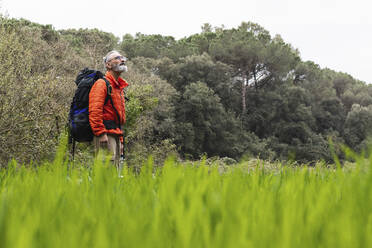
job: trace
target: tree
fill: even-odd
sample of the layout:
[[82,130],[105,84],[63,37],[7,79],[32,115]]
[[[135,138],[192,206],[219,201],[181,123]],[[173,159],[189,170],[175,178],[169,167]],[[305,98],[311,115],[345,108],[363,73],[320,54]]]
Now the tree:
[[110,33],[104,32],[97,29],[80,29],[78,30],[74,29],[60,30],[59,32],[64,39],[68,40],[70,44],[79,55],[87,59],[85,60],[86,67],[90,67],[95,68],[102,70],[104,69],[103,62],[102,58],[111,50],[118,49],[119,45],[119,39]]
[[220,98],[222,103],[226,109],[235,112],[239,111],[238,106],[239,89],[235,85],[231,83],[232,71],[231,67],[219,61],[215,62],[213,60],[208,54],[205,53],[201,55],[193,55],[182,59],[176,64],[169,64],[165,68],[164,64],[158,66],[158,74],[169,82],[180,92],[184,92],[185,88],[192,82],[200,81],[206,83],[208,87],[212,89]]
[[242,152],[243,148],[239,146],[239,122],[235,120],[234,116],[224,110],[223,106],[220,102],[220,98],[206,84],[201,82],[193,83],[186,86],[180,102],[177,107],[177,121],[180,123],[178,131],[180,134],[180,139],[176,142],[180,147],[183,154],[191,154],[194,158],[203,153],[213,156],[217,155],[222,156],[238,157]]
[[155,35],[145,35],[138,32],[135,37],[134,37],[129,34],[124,35],[120,47],[127,55],[130,58],[140,57],[155,58],[160,58],[166,56],[169,52],[175,45],[176,41],[173,37],[169,36]]
[[[66,121],[67,111],[69,103],[67,99],[71,98],[74,83],[63,78],[59,79],[55,77],[56,73],[50,65],[57,64],[56,56],[45,57],[45,60],[39,60],[53,49],[54,43],[49,43],[44,40],[42,32],[33,30],[31,33],[29,26],[24,27],[20,26],[10,28],[6,26],[0,26],[0,79],[0,165],[5,165],[10,158],[14,158],[23,162],[27,162],[31,160],[38,160],[52,157],[55,145]],[[53,55],[57,55],[64,50],[56,49]]]
[[243,22],[237,29],[225,30],[213,41],[210,50],[211,55],[217,60],[233,66],[235,79],[241,84],[241,93],[242,113],[245,114],[246,110],[246,93],[248,86],[253,86],[256,90],[265,85],[276,78],[280,79],[288,75],[299,59],[297,52],[291,46],[284,43],[282,39],[278,36],[272,39],[267,31],[257,24]]
[[159,60],[157,60],[140,57],[133,60],[130,66],[131,70],[124,77],[131,83],[126,93],[129,100],[126,104],[127,120],[125,127],[125,136],[126,146],[129,153],[127,157],[130,163],[139,165],[151,155],[153,155],[156,164],[161,164],[169,153],[177,153],[174,143],[178,136],[176,128],[177,124],[175,118],[175,104],[178,100],[178,94],[174,88],[168,83],[152,72]]
[[355,149],[359,150],[363,147],[360,147],[361,143],[366,139],[368,135],[371,135],[372,127],[372,105],[365,107],[361,106],[358,104],[353,104],[351,111],[347,115],[345,123],[345,140],[347,145]]
[[337,132],[341,133],[343,129],[343,125],[346,117],[346,113],[342,104],[340,100],[334,97],[330,97],[329,99],[322,100],[320,103],[316,104],[316,108],[313,108],[313,115],[317,122],[317,128],[320,133],[325,133],[331,130],[337,131]]

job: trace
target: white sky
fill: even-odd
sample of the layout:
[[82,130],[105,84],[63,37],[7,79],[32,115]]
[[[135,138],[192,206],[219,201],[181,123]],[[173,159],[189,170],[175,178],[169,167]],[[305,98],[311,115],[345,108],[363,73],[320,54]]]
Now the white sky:
[[200,33],[202,24],[209,23],[213,26],[219,26],[223,25],[227,28],[238,27],[242,21],[251,21],[259,24],[269,31],[271,35],[280,34],[286,42],[299,49],[303,60],[312,60],[323,68],[327,67],[334,70],[345,72],[362,81],[372,83],[371,63],[372,59],[372,1],[364,0],[233,0],[226,1],[216,0],[158,0],[154,1],[138,0],[125,1],[113,0],[106,1],[88,0],[0,0],[0,12],[10,17],[23,18],[42,24],[52,24],[56,29],[79,28],[95,28],[112,33],[121,38],[124,34],[129,33],[133,35],[138,32],[145,34],[155,34],[170,35],[178,39],[196,33]]

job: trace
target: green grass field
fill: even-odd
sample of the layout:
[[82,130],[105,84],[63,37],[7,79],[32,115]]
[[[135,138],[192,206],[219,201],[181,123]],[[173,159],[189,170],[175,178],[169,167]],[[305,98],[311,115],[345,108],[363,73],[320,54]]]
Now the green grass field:
[[54,162],[37,167],[33,166],[23,167],[11,163],[9,169],[0,171],[0,247],[111,247],[276,247],[372,247],[372,173],[370,166],[372,159],[366,160],[359,158],[355,168],[351,170],[301,167],[291,168],[284,166],[275,170],[267,170],[262,163],[250,169],[243,164],[231,166],[222,174],[216,166],[206,166],[202,162],[196,165],[181,165],[169,160],[165,163],[164,167],[153,173],[151,161],[144,166],[139,176],[124,168],[123,178],[119,178],[115,169],[97,161],[91,169],[77,166],[73,168],[68,166],[61,149]]

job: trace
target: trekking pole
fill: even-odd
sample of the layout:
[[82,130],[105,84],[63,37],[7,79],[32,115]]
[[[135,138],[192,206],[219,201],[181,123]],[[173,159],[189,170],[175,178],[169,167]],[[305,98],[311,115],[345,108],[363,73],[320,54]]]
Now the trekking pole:
[[76,142],[74,138],[72,137],[71,132],[68,126],[68,124],[66,124],[65,130],[67,131],[68,137],[68,147],[72,146],[71,149],[70,153],[72,153],[71,156],[72,154],[72,159],[74,162],[75,147],[76,143],[74,142]]
[[74,161],[75,147],[76,143],[75,139],[72,139],[72,160]]
[[123,145],[122,143],[123,148],[121,149],[120,150],[119,169],[118,167],[119,171],[119,177],[124,177],[121,175],[122,169],[123,171],[125,157],[124,152],[125,152],[124,145],[125,141],[124,143],[125,140],[123,136]]

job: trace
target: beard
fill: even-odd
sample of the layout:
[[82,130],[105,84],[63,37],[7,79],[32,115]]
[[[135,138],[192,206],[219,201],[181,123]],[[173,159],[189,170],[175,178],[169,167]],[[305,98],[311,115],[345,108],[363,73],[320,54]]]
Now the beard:
[[125,65],[120,65],[118,64],[112,67],[112,69],[113,71],[118,72],[127,72],[128,70],[127,66]]

